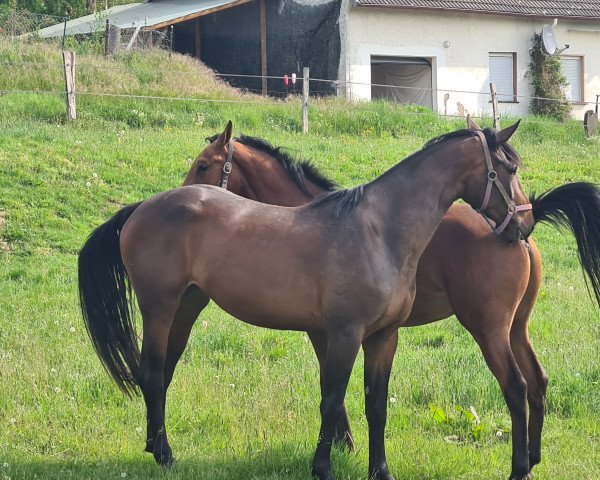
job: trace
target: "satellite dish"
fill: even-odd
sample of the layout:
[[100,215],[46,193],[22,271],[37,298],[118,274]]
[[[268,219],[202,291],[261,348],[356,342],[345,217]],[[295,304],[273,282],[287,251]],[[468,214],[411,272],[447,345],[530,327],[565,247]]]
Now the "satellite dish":
[[542,43],[545,50],[547,54],[552,55],[558,55],[569,47],[569,45],[564,45],[566,46],[560,49],[559,50],[554,29],[558,22],[555,18],[552,25],[543,25],[542,30]]

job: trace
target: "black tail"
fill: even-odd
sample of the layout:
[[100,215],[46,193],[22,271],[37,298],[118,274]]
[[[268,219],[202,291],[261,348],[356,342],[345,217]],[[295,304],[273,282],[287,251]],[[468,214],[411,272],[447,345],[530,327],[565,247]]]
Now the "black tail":
[[123,207],[109,220],[94,230],[85,243],[79,255],[78,274],[80,304],[85,324],[94,347],[103,365],[123,392],[130,396],[138,391],[134,376],[140,364],[140,354],[133,319],[131,300],[131,287],[121,258],[119,236],[122,227],[140,203]]
[[559,228],[566,227],[570,229],[576,238],[580,263],[588,276],[590,285],[599,304],[600,304],[600,188],[592,183],[578,182],[567,184],[537,196],[533,195],[531,201],[533,208],[533,214],[536,222],[547,222]]

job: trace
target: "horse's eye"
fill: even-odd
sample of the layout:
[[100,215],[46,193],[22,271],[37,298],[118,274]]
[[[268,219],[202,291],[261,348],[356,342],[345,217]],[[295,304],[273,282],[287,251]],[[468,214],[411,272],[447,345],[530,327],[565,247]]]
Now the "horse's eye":
[[208,168],[208,164],[203,162],[198,165],[198,170],[201,171],[206,171]]

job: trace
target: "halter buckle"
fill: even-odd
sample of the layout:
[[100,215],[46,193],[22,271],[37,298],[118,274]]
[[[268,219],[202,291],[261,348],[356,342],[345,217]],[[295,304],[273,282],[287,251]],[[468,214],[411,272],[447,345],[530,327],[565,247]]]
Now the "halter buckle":
[[493,181],[495,181],[498,177],[498,175],[496,171],[494,170],[490,170],[492,171],[489,171],[487,176],[488,180]]
[[230,174],[232,170],[232,163],[230,162],[226,162],[223,167],[223,172],[227,174]]

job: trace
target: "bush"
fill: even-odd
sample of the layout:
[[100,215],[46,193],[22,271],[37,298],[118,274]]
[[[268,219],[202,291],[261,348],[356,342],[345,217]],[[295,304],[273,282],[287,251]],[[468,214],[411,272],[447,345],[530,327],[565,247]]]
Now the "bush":
[[533,40],[533,46],[531,50],[531,60],[529,74],[534,91],[533,96],[559,100],[545,100],[537,98],[532,98],[530,109],[532,114],[552,117],[560,121],[564,121],[569,118],[571,109],[563,88],[568,84],[562,70],[562,65],[559,57],[545,54],[542,44],[542,38],[541,34],[535,34]]

